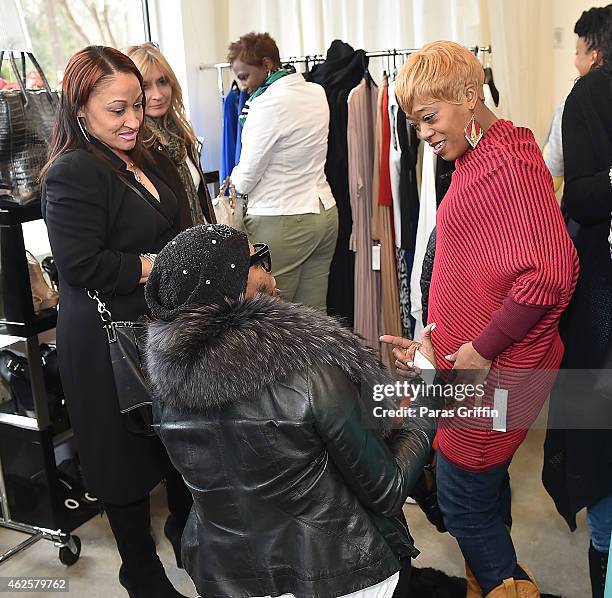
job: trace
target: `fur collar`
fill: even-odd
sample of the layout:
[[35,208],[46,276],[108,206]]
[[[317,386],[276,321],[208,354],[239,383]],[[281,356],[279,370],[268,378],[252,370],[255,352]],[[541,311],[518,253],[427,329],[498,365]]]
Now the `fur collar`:
[[373,377],[383,378],[383,367],[372,351],[364,346],[360,338],[332,318],[315,309],[263,295],[244,300],[228,301],[220,306],[202,306],[182,311],[173,321],[156,320],[149,324],[146,357],[147,369],[154,394],[164,403],[182,410],[201,410],[222,406],[242,397],[252,395],[266,386],[282,380],[297,372],[320,366],[336,366],[356,382]]

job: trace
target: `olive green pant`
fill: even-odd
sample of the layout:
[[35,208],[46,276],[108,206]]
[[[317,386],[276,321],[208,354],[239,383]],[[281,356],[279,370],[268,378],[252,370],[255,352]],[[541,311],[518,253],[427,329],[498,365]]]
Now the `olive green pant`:
[[300,303],[325,310],[330,266],[335,251],[338,232],[338,213],[336,205],[326,210],[320,201],[320,213],[282,216],[259,216],[247,215],[244,220],[249,240],[253,243],[265,243],[269,246],[272,262],[272,271],[282,297],[288,301]]

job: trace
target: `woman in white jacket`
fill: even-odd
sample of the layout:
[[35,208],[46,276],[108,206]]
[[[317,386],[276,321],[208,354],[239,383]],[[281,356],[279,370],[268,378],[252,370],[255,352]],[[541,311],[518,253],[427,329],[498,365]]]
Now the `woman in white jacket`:
[[274,274],[281,294],[287,300],[325,309],[330,266],[336,246],[338,230],[338,217],[336,204],[324,172],[329,126],[329,109],[324,89],[316,84],[306,82],[302,75],[281,67],[278,47],[269,34],[248,33],[229,46],[228,57],[240,89],[251,94],[239,119],[244,124],[240,162],[233,170],[231,178],[238,192],[248,195],[248,208],[245,224],[251,243],[267,242],[275,269]]

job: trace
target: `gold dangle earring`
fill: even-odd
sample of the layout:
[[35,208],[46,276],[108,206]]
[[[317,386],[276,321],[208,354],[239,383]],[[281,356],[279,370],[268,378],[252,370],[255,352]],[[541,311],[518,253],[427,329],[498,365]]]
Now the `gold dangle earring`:
[[482,139],[484,132],[482,128],[479,123],[475,120],[475,116],[473,112],[471,118],[468,122],[464,129],[466,139],[469,145],[474,149],[476,148],[480,140]]

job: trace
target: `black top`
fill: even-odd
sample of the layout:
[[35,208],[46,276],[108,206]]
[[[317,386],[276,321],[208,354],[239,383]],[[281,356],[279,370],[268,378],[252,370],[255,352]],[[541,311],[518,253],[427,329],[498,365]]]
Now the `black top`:
[[563,148],[565,167],[565,187],[563,200],[568,216],[581,225],[575,241],[580,263],[580,273],[575,293],[562,325],[562,334],[566,347],[565,366],[573,368],[596,368],[601,366],[612,335],[612,263],[608,239],[612,207],[612,185],[608,174],[612,165],[612,76],[601,69],[595,69],[578,81],[566,101],[562,123]]

